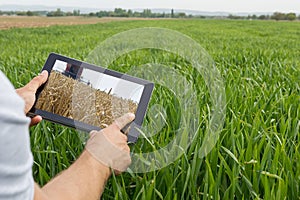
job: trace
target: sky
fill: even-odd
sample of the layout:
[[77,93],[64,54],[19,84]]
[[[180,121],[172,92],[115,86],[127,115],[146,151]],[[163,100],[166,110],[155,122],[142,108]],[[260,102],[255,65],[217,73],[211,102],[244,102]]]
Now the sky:
[[214,11],[237,12],[273,12],[277,11],[282,12],[293,12],[300,13],[300,0],[83,0],[62,1],[60,0],[42,0],[44,1],[36,0],[0,0],[0,11],[1,9],[1,5],[6,4],[29,5],[38,5],[53,6],[60,7],[58,6],[77,7],[88,8],[111,9],[119,7],[126,9],[146,8],[150,8],[183,9],[205,11],[209,11],[216,12]]
[[133,101],[138,103],[139,102],[143,92],[144,86],[142,85],[118,78],[101,73],[99,73],[95,71],[87,69],[83,69],[82,75],[81,75],[83,79],[88,80],[91,84],[93,88],[98,89],[102,91],[109,92],[110,89],[111,91],[110,93],[122,98],[129,99],[133,100]]

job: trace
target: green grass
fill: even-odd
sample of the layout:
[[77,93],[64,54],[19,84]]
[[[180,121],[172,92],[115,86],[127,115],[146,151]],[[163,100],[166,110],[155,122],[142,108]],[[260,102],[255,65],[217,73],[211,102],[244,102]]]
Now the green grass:
[[[141,21],[115,22],[103,24],[72,26],[55,26],[46,28],[0,30],[0,68],[9,78],[16,87],[26,84],[42,67],[49,53],[55,52],[83,60],[97,44],[116,33],[138,27],[162,27],[176,30],[191,37],[207,50],[214,60],[224,80],[227,102],[226,117],[224,127],[216,145],[206,157],[200,158],[198,154],[205,131],[205,121],[209,111],[205,105],[210,105],[209,94],[202,79],[197,78],[192,72],[190,64],[177,56],[166,52],[145,50],[133,52],[118,59],[109,67],[125,72],[132,66],[138,66],[148,62],[161,63],[176,63],[175,68],[197,86],[199,105],[201,112],[200,128],[197,139],[183,156],[167,167],[157,171],[142,174],[124,173],[120,176],[111,178],[106,187],[102,199],[296,199],[300,199],[300,130],[300,22],[205,20],[165,20],[163,21]],[[84,146],[81,141],[84,135],[67,128],[47,122],[43,122],[31,130],[31,142],[35,163],[33,168],[34,178],[42,186],[51,178],[67,167],[78,157]],[[178,118],[179,112],[176,108],[176,102],[169,98],[169,91],[159,86],[155,89],[151,104],[160,104],[167,108],[167,125],[152,140],[154,147],[141,139],[135,147],[135,151],[147,151],[164,146],[173,135],[173,130],[179,127]],[[147,117],[146,123],[151,123],[151,119]]]

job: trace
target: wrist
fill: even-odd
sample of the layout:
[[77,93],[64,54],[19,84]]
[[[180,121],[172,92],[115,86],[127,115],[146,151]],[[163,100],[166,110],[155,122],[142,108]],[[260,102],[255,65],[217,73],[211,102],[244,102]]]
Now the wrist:
[[84,150],[81,156],[86,162],[84,163],[86,163],[90,166],[91,170],[95,172],[96,174],[100,173],[103,179],[107,180],[110,177],[111,173],[111,169],[107,166],[97,160],[86,150]]

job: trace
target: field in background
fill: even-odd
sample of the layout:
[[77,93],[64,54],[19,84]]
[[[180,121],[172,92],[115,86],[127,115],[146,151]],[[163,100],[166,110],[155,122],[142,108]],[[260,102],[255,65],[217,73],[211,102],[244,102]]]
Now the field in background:
[[[0,31],[0,68],[17,87],[24,85],[39,72],[50,52],[55,52],[78,59],[84,60],[98,43],[119,32],[140,27],[162,27],[180,31],[197,41],[213,58],[224,79],[227,102],[226,118],[223,131],[215,147],[206,157],[200,158],[198,153],[205,131],[207,117],[209,113],[206,107],[210,105],[209,93],[202,80],[193,73],[190,63],[179,57],[168,52],[148,50],[136,51],[121,57],[109,67],[125,73],[132,66],[139,66],[145,63],[177,63],[169,67],[174,68],[196,85],[201,113],[200,127],[197,139],[183,156],[167,167],[157,171],[143,174],[125,173],[120,176],[111,178],[106,187],[102,199],[296,199],[300,199],[300,146],[299,142],[300,110],[300,23],[296,22],[214,20],[166,20],[150,21],[126,21],[87,25],[61,26],[4,30]],[[82,135],[70,129],[44,121],[37,126],[31,129],[31,144],[35,162],[33,168],[34,178],[42,186],[51,178],[71,164],[79,155],[83,148]],[[176,108],[176,102],[166,89],[156,85],[150,105],[157,104],[163,105],[167,111],[167,125],[156,135],[149,142],[141,138],[131,150],[145,152],[162,147],[173,137],[174,130],[180,127],[178,120],[180,113]],[[145,123],[151,124],[152,120],[147,115]]]
[[56,25],[69,25],[88,24],[105,23],[113,21],[118,21],[139,20],[149,20],[145,18],[129,18],[107,17],[103,18],[93,17],[79,17],[75,16],[63,17],[44,17],[36,16],[32,17],[22,16],[0,16],[0,29],[19,28],[40,27],[46,27]]

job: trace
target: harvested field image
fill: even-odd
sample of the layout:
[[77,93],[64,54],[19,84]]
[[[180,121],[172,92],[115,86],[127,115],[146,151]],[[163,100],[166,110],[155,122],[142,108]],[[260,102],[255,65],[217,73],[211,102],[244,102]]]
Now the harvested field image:
[[135,113],[138,105],[132,100],[116,96],[94,88],[87,84],[78,80],[68,77],[57,71],[52,71],[49,77],[47,84],[37,100],[36,108],[79,121],[95,126],[103,128],[112,123],[117,118],[128,112],[132,112]]

